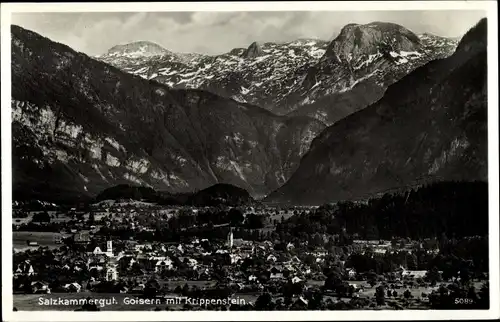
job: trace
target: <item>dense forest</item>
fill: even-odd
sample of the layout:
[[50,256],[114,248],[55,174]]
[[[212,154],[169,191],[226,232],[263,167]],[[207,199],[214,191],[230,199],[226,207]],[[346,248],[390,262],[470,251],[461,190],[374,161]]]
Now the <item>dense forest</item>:
[[340,202],[335,204],[322,206],[312,214],[300,214],[292,217],[284,223],[278,225],[277,230],[285,232],[295,236],[306,234],[320,233],[337,234],[343,229],[360,239],[368,239],[372,240],[381,239],[390,240],[394,238],[408,238],[415,239],[439,237],[444,233],[449,237],[484,236],[488,234],[488,185],[484,182],[440,182],[423,186],[406,192],[386,194],[380,197],[361,202]]

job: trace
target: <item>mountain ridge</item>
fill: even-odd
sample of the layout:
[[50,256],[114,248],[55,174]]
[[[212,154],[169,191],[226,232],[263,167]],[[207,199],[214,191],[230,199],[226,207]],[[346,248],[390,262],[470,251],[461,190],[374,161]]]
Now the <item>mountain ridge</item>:
[[[482,20],[466,34],[452,56],[430,62],[416,69],[388,88],[383,98],[368,107],[350,115],[326,129],[314,139],[308,152],[302,159],[298,169],[285,185],[269,195],[265,200],[269,202],[280,202],[318,204],[335,200],[352,199],[362,195],[368,195],[393,187],[402,187],[420,182],[451,180],[487,180],[487,157],[486,48],[486,20]],[[414,118],[416,113],[422,116]]]
[[[350,24],[341,29],[340,34],[331,41],[312,39],[299,39],[288,42],[253,42],[246,48],[235,48],[227,53],[213,56],[197,54],[174,54],[151,58],[99,57],[103,61],[146,79],[154,79],[175,88],[199,88],[208,90],[222,96],[257,105],[281,115],[306,115],[317,119],[328,125],[374,102],[382,96],[387,86],[417,67],[431,60],[450,55],[455,48],[456,41],[443,37],[424,35],[418,36],[400,25],[380,22],[374,22],[364,25]],[[335,52],[341,53],[342,61],[337,62]],[[383,51],[378,45],[383,42],[387,43]],[[354,48],[354,55],[347,55]]]

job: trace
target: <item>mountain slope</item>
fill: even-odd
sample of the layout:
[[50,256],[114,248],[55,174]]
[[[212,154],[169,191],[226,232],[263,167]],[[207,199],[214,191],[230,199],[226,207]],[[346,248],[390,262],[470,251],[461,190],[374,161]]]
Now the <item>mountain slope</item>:
[[[255,195],[264,194],[284,183],[295,169],[301,157],[307,150],[311,141],[325,127],[322,123],[307,117],[280,117],[258,107],[241,103],[199,90],[171,90],[167,86],[128,74],[34,33],[12,25],[12,109],[14,198],[51,198],[55,200],[95,194],[111,186],[123,183],[143,185],[172,192],[186,192],[204,188],[217,183],[230,183],[246,189]],[[120,48],[135,53],[137,48]]]
[[455,48],[456,40],[425,34],[418,36],[401,26],[389,23],[375,22],[364,25],[351,24],[344,27],[336,38],[329,43],[324,41],[308,39],[302,39],[286,43],[252,43],[247,49],[236,48],[228,53],[216,56],[166,53],[153,56],[131,57],[127,54],[120,55],[113,51],[97,58],[125,71],[135,74],[147,79],[153,79],[175,88],[197,88],[209,90],[222,96],[257,105],[279,114],[305,115],[316,118],[327,124],[331,124],[349,114],[365,107],[379,99],[389,85],[416,68],[432,60],[449,56]]
[[448,58],[431,62],[419,68],[388,88],[383,98],[376,103],[345,118],[324,130],[313,142],[310,150],[301,161],[299,168],[285,185],[267,197],[266,201],[317,204],[343,199],[359,198],[392,188],[406,186],[425,181],[446,180],[487,180],[487,97],[486,22],[484,18],[464,36],[453,55]]

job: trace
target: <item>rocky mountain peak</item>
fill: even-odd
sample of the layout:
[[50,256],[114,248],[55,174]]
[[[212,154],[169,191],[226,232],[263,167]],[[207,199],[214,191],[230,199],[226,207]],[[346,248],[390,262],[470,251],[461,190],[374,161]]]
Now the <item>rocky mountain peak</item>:
[[374,54],[378,52],[384,53],[405,51],[409,52],[418,51],[421,46],[419,37],[409,30],[397,24],[384,22],[373,22],[365,25],[355,24],[349,24],[343,27],[338,36],[332,41],[327,50],[326,56],[332,58],[350,60],[360,56]]
[[114,46],[108,50],[106,56],[118,56],[141,57],[146,57],[162,55],[169,53],[169,51],[161,46],[155,43],[148,41],[136,41],[138,42],[127,43],[129,44],[118,45]]
[[260,44],[256,42],[254,42],[243,52],[242,57],[245,58],[255,58],[260,56],[264,54]]

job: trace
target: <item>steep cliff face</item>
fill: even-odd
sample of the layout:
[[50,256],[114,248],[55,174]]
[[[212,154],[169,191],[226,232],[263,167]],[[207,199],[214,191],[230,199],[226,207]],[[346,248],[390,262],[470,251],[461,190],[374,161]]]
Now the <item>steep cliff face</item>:
[[298,169],[287,183],[268,197],[267,201],[316,204],[344,199],[360,198],[389,189],[435,180],[487,180],[487,93],[486,20],[482,20],[464,36],[456,51],[451,57],[431,62],[417,69],[388,88],[383,98],[376,103],[343,119],[327,129],[314,140],[310,150],[303,158]]
[[246,58],[255,58],[263,55],[265,53],[264,52],[261,47],[257,42],[254,42],[242,53],[241,57]]
[[366,25],[352,24],[346,25],[341,31],[337,38],[330,44],[325,54],[325,57],[337,59],[338,61],[347,60],[355,60],[363,56],[385,51],[402,52],[400,51],[413,52],[421,50],[422,46],[420,38],[409,30],[397,24],[380,22],[374,22]]
[[12,91],[13,163],[14,195],[20,197],[60,198],[94,194],[108,187],[123,183],[139,184],[173,192],[194,191],[220,182],[234,184],[246,189],[255,195],[263,194],[283,184],[295,169],[302,154],[306,152],[312,139],[325,127],[322,123],[307,117],[280,117],[258,107],[238,102],[199,90],[172,90],[167,86],[122,72],[115,68],[76,52],[64,45],[53,42],[35,33],[12,26]]

